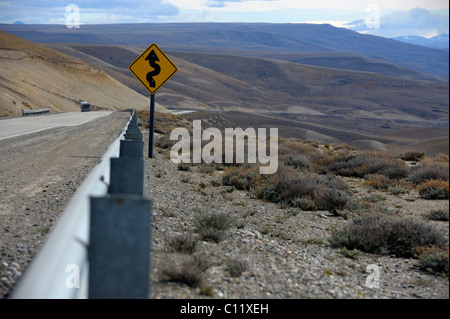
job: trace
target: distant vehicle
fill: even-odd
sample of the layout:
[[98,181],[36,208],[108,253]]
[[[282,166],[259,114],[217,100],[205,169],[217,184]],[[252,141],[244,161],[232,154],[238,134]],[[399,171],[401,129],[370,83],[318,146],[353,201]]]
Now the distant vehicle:
[[90,102],[86,101],[82,101],[81,103],[80,101],[81,112],[88,112],[92,110],[92,107]]

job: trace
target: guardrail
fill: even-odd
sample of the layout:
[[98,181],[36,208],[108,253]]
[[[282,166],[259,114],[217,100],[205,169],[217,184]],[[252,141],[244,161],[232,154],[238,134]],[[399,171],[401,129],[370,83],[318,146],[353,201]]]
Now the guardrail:
[[134,109],[129,121],[118,138],[110,146],[99,162],[80,186],[62,213],[57,223],[49,235],[46,241],[12,292],[11,299],[62,299],[97,298],[123,298],[146,299],[149,295],[151,208],[151,200],[145,198],[143,144],[142,135],[138,127],[136,114]]
[[44,109],[30,110],[23,110],[22,108],[22,116],[35,115],[41,114],[48,113],[50,112],[50,108],[42,108]]

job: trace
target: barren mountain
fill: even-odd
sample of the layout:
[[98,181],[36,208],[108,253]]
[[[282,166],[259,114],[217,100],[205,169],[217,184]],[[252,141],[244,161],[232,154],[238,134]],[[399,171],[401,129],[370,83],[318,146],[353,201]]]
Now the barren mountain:
[[[101,70],[93,67],[77,59],[2,31],[0,31],[0,116],[20,115],[22,109],[37,109],[49,107],[52,112],[80,111],[79,100],[89,100],[96,109],[104,109],[117,110],[130,108],[145,109],[149,108],[149,99],[124,85]],[[159,111],[166,112],[165,108],[157,105]]]
[[274,54],[289,52],[306,52],[336,54],[356,54],[399,65],[416,71],[448,80],[448,52],[444,51],[401,42],[376,36],[365,35],[343,28],[337,28],[327,24],[310,24],[234,23],[171,23],[141,24],[128,24],[86,25],[78,29],[69,29],[62,25],[1,25],[0,28],[14,34],[39,43],[82,43],[97,44],[147,46],[152,43],[157,43],[167,48],[184,46],[191,52],[210,52],[211,48],[217,53],[236,54],[241,55],[242,50],[252,51],[250,56],[258,56],[258,52],[270,52]]
[[[362,149],[395,150],[404,151],[406,145],[434,154],[441,152],[448,153],[448,84],[426,80],[413,80],[414,71],[393,65],[362,58],[359,62],[372,61],[366,67],[380,65],[392,71],[392,75],[356,70],[348,70],[323,66],[316,66],[265,57],[251,57],[243,55],[231,55],[167,51],[168,55],[180,71],[157,93],[157,101],[168,108],[203,110],[222,113],[239,127],[278,127],[282,136],[292,136],[307,140],[315,140],[321,143],[345,142]],[[142,52],[142,48],[120,45],[72,44],[47,44],[51,48],[72,55],[96,66],[136,91],[145,94],[145,88],[136,81],[127,68],[130,63]],[[402,136],[391,133],[418,130],[421,134]],[[438,129],[439,135],[430,135],[426,127]],[[319,62],[327,61],[324,55],[317,55]],[[298,54],[298,56],[313,58],[313,54]],[[201,118],[194,113],[189,118]],[[353,63],[359,59],[352,58]],[[295,57],[288,54],[289,59]]]

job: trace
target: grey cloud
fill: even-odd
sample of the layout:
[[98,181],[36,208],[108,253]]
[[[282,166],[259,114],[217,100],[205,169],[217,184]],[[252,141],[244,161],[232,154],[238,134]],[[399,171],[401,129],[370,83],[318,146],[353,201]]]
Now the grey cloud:
[[426,36],[435,33],[449,33],[449,19],[448,15],[436,14],[421,8],[417,8],[407,11],[396,11],[380,17],[380,23],[379,28],[374,28],[373,25],[367,24],[364,19],[355,21],[348,23],[351,29],[355,31],[363,31],[370,34],[388,37],[394,37],[408,35],[415,35]]
[[[68,4],[76,4],[80,9],[80,13],[82,18],[84,13],[103,17],[107,20],[113,22],[135,22],[133,21],[128,21],[132,16],[134,20],[149,21],[158,21],[158,16],[175,16],[179,14],[179,9],[175,6],[162,0],[92,0],[53,0],[49,1],[45,0],[41,1],[18,0],[13,2],[13,4],[0,12],[0,23],[10,23],[17,20],[23,21],[26,23],[49,23],[49,21],[54,21],[58,19],[64,19],[66,13],[65,9]],[[80,21],[83,23],[108,23],[105,21]]]

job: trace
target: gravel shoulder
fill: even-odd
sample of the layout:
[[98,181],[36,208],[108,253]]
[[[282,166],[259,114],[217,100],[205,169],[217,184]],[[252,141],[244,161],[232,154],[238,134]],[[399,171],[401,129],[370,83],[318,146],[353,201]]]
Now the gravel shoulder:
[[56,128],[0,141],[0,298],[6,298],[32,259],[36,254],[61,213],[78,187],[103,155],[111,143],[116,139],[130,117],[129,112],[115,112],[106,117],[88,122],[82,125],[66,128]]

